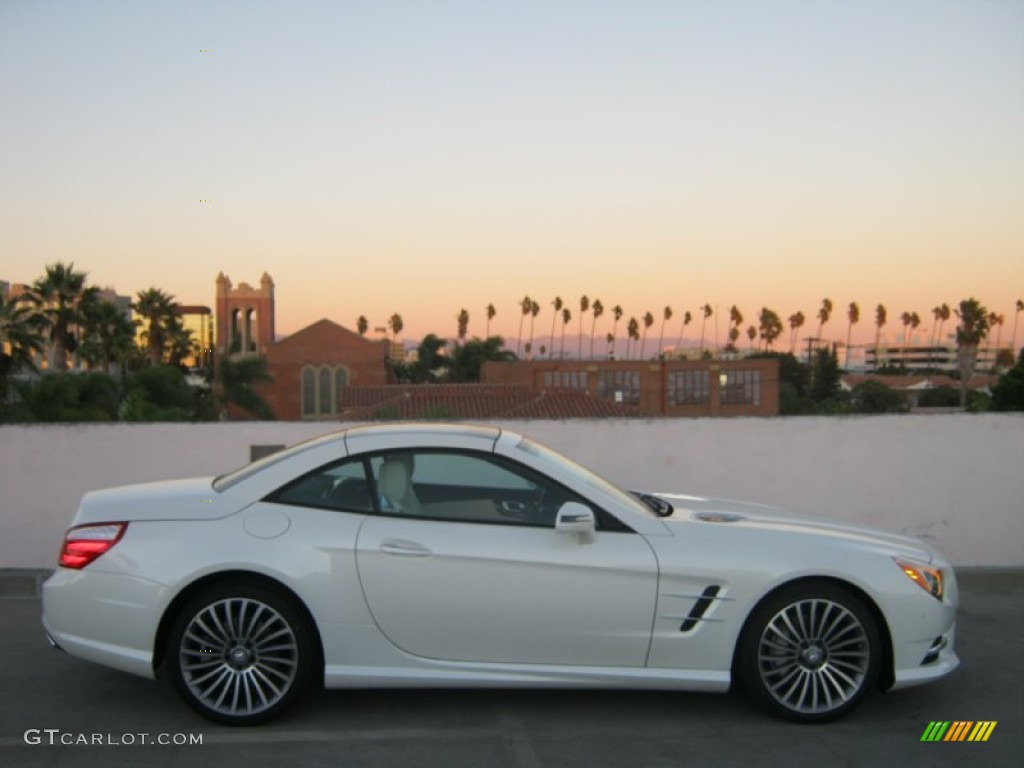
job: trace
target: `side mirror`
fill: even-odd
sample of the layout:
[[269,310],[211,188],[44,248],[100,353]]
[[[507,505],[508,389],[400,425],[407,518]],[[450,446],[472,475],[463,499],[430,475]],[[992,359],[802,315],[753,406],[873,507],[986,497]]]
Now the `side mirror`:
[[555,528],[557,533],[593,534],[596,529],[595,517],[593,511],[585,505],[578,502],[568,501],[559,508],[556,519]]

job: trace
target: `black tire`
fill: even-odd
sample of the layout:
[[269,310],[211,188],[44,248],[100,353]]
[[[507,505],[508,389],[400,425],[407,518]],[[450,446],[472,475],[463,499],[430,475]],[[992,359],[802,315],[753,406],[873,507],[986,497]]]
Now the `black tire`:
[[209,720],[231,725],[251,725],[265,722],[280,715],[310,684],[315,656],[312,631],[305,616],[290,600],[272,589],[231,582],[218,585],[199,593],[184,606],[174,621],[169,637],[166,659],[174,685],[186,703]]
[[800,723],[819,723],[834,720],[853,710],[878,680],[882,654],[881,636],[874,617],[860,598],[840,586],[823,582],[809,582],[782,589],[764,600],[749,617],[738,647],[737,669],[742,686],[755,702],[777,716]]

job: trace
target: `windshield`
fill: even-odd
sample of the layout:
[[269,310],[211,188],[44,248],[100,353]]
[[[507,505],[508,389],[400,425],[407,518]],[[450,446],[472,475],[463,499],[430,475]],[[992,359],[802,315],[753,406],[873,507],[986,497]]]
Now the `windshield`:
[[607,480],[559,453],[549,448],[524,437],[517,445],[516,448],[555,465],[581,483],[594,488],[614,498],[626,508],[649,517],[657,517],[653,510],[646,504],[640,501],[636,497]]

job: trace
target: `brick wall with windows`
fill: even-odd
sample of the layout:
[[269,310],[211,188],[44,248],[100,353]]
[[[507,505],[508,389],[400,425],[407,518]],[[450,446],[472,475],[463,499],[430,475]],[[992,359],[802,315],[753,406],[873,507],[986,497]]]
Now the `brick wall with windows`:
[[539,392],[561,389],[584,391],[596,398],[616,403],[632,410],[639,416],[738,416],[745,415],[768,416],[778,414],[778,362],[773,359],[741,359],[737,360],[661,361],[588,361],[544,360],[485,363],[480,377],[483,383],[526,385]]
[[260,386],[260,393],[272,408],[277,418],[283,420],[336,419],[339,413],[340,391],[347,386],[372,386],[390,383],[385,358],[387,347],[386,342],[368,340],[325,318],[279,341],[267,349],[266,356],[272,383]]

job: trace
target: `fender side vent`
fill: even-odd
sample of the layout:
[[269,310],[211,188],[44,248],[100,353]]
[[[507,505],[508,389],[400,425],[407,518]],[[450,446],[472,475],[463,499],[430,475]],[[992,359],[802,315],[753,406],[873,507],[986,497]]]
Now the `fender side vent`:
[[713,585],[704,589],[701,595],[697,600],[686,619],[683,622],[680,629],[681,632],[687,632],[693,629],[701,619],[716,597],[721,589],[719,585]]

